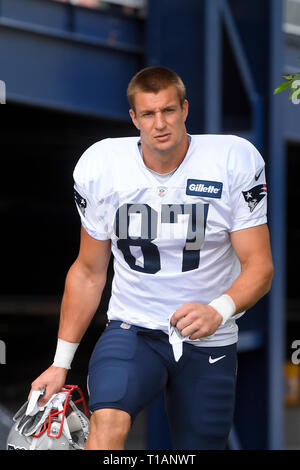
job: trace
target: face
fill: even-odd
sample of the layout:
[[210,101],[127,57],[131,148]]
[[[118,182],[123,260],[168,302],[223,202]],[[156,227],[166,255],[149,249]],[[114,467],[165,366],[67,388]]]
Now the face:
[[153,152],[166,153],[172,151],[183,142],[186,132],[185,122],[188,112],[188,103],[186,100],[181,107],[176,88],[171,86],[156,93],[151,93],[139,91],[135,95],[135,111],[130,109],[130,115],[135,126],[139,129],[142,143],[146,144]]

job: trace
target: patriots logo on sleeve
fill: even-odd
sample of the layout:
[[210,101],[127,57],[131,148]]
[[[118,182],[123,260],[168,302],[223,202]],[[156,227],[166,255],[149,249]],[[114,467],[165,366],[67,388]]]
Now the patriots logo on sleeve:
[[79,209],[83,215],[84,217],[85,213],[85,210],[87,206],[87,201],[78,193],[76,189],[74,189],[74,193],[75,201]]
[[267,192],[267,185],[265,184],[261,184],[252,188],[247,191],[242,191],[245,200],[248,204],[249,210],[250,208],[250,212],[254,212],[253,211],[259,202],[266,196]]

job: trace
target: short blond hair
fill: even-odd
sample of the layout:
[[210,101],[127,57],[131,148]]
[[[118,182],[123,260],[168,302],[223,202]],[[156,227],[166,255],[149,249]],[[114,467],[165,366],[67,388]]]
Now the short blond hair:
[[176,88],[181,107],[186,99],[186,88],[182,80],[176,72],[164,66],[152,66],[140,70],[131,80],[127,89],[127,97],[130,107],[135,111],[135,95],[138,91],[156,93],[172,85]]

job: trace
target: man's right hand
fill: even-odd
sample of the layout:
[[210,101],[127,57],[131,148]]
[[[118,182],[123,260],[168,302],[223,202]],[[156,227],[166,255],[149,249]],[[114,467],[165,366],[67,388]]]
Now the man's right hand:
[[31,386],[31,390],[29,394],[28,400],[34,390],[40,390],[44,388],[45,392],[43,396],[39,399],[38,404],[39,406],[43,406],[46,404],[53,394],[58,393],[65,384],[67,374],[68,370],[63,368],[52,365],[42,373],[37,379],[32,382]]

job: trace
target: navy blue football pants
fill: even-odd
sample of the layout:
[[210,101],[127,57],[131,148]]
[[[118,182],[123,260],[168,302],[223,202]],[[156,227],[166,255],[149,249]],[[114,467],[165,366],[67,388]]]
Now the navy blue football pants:
[[90,360],[88,377],[89,407],[91,411],[103,408],[112,408],[124,410],[131,415],[132,423],[139,412],[149,404],[164,390],[166,398],[166,407],[173,449],[182,450],[186,449],[209,450],[225,449],[233,418],[237,361],[236,344],[219,347],[197,347],[188,343],[183,343],[183,355],[177,363],[174,358],[172,347],[165,332],[155,330],[151,330],[131,325],[129,329],[122,327],[122,322],[112,320],[102,334],[95,347]]

